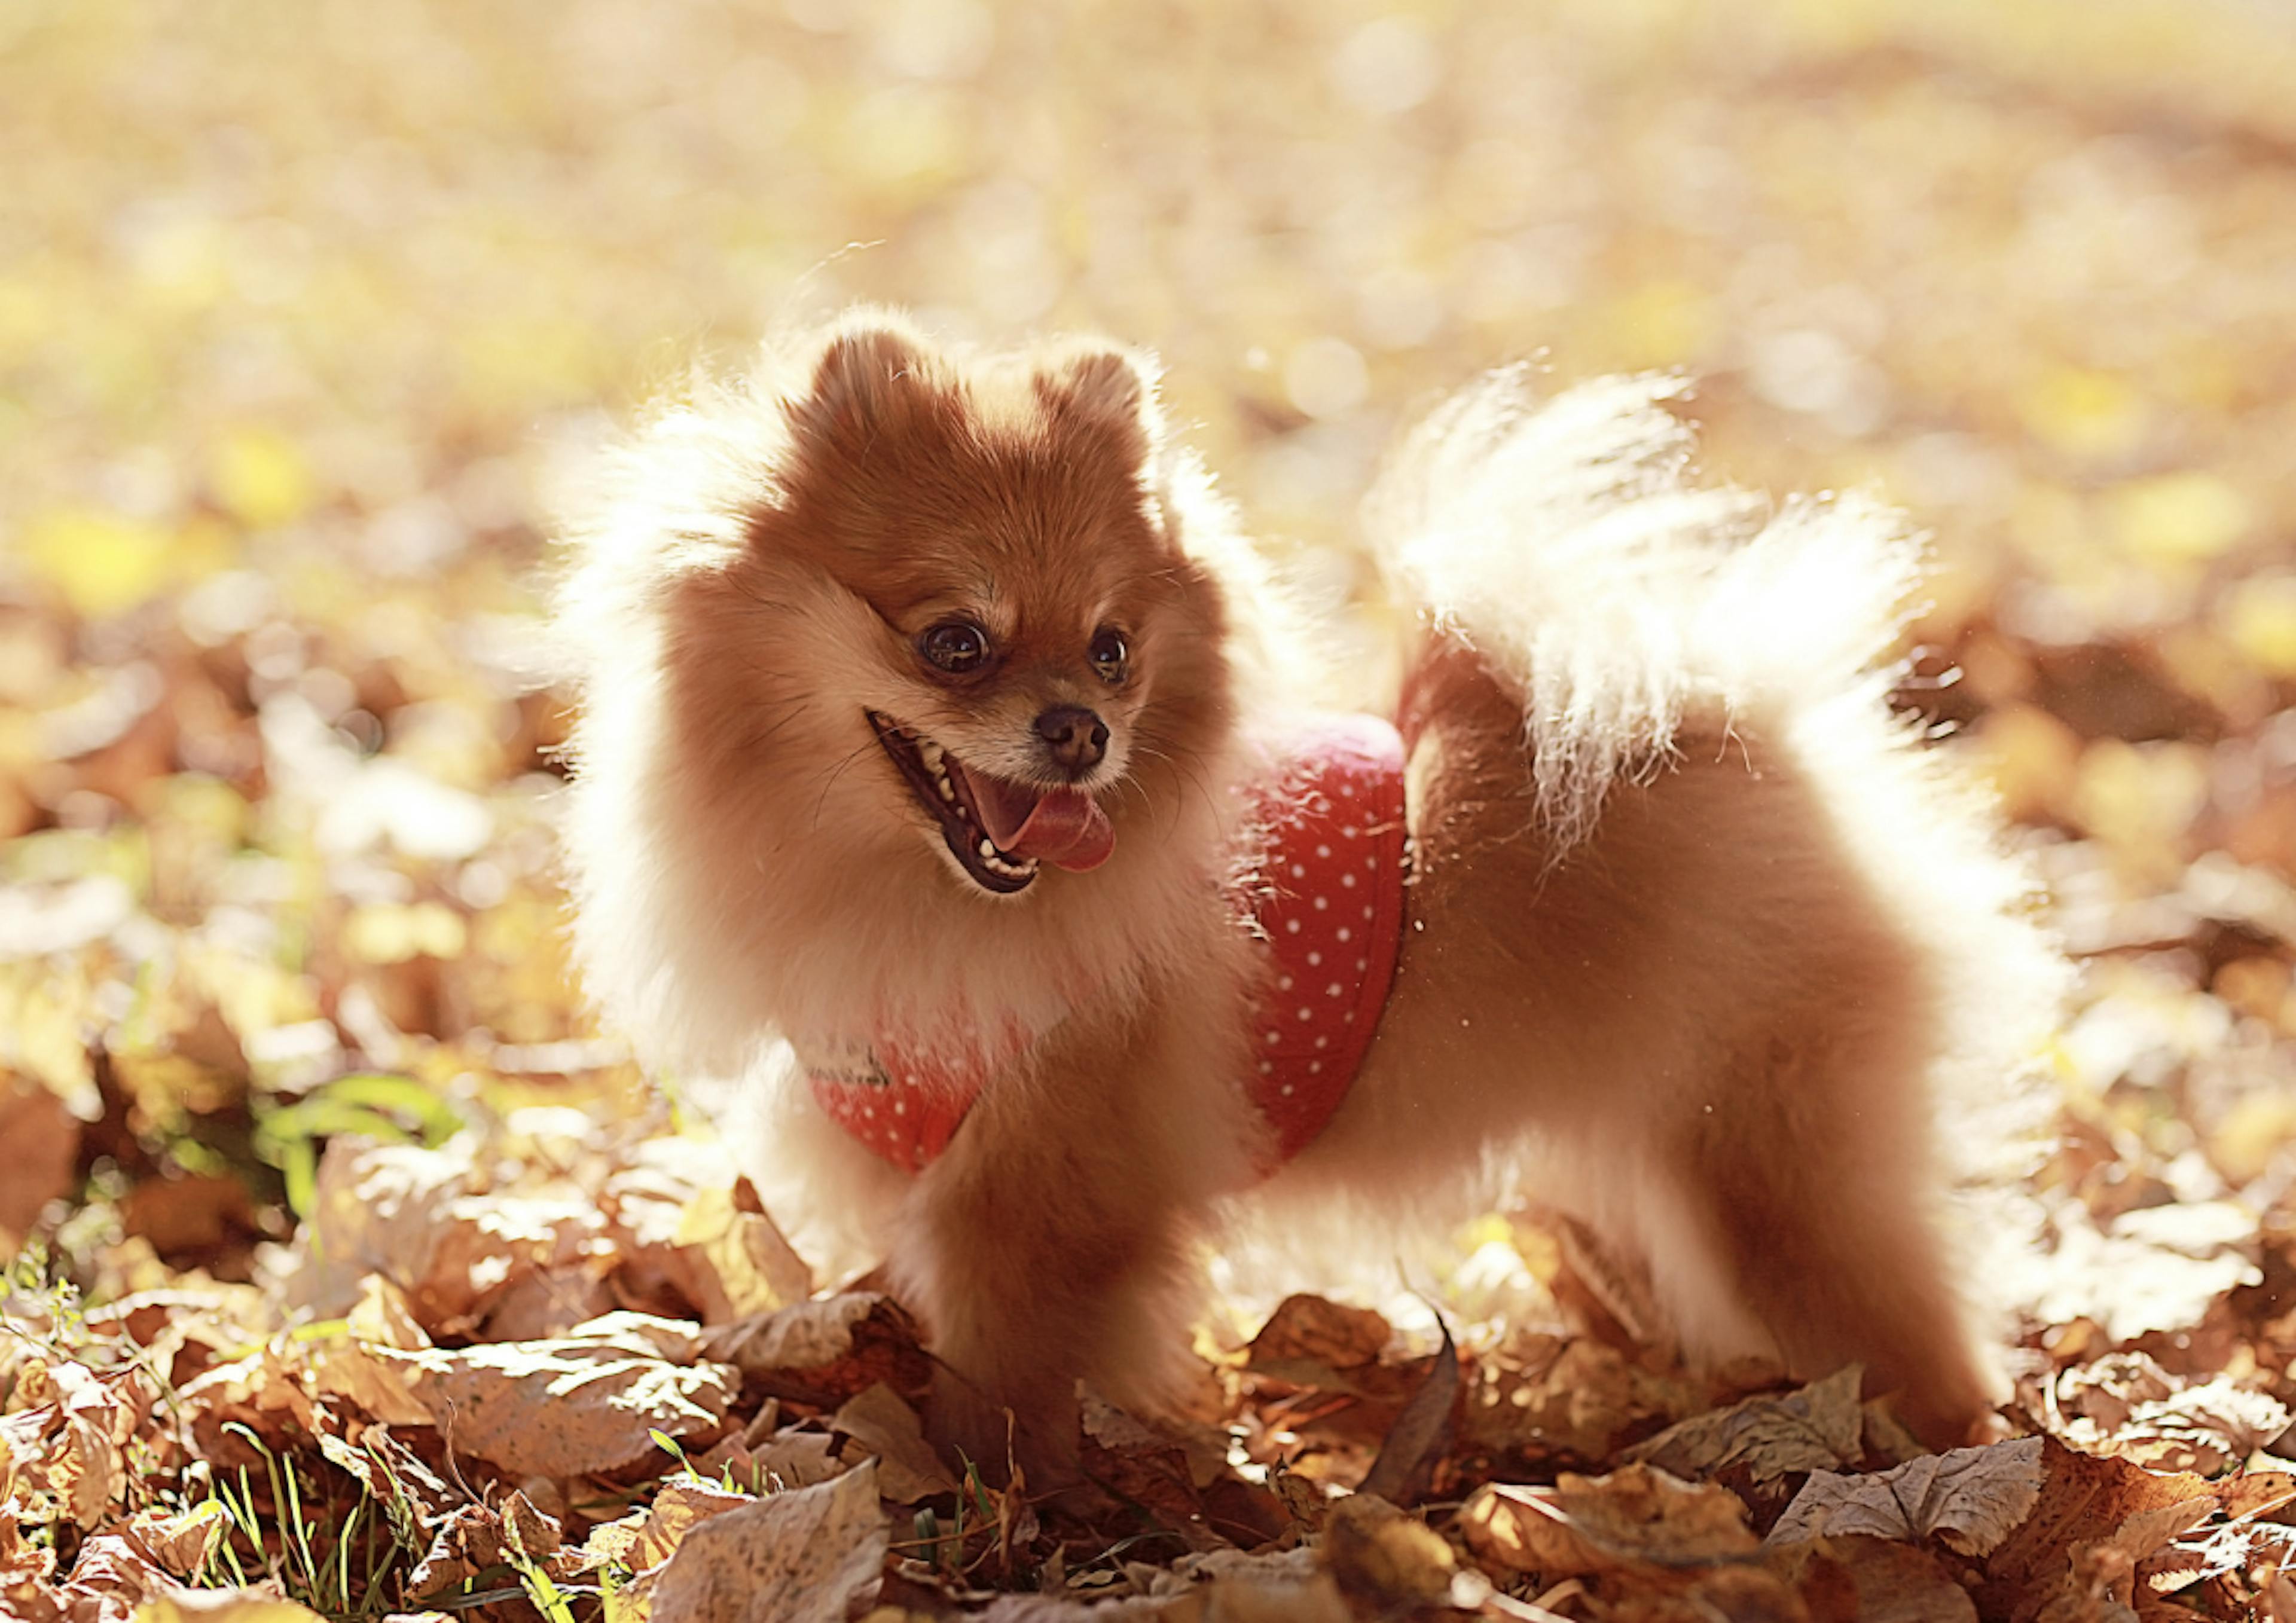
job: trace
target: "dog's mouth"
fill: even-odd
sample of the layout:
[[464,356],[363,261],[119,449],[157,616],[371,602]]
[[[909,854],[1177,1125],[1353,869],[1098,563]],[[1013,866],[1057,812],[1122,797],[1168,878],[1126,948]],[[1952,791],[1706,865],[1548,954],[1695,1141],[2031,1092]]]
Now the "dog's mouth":
[[1081,789],[1020,783],[964,766],[958,758],[937,742],[878,712],[868,711],[866,716],[882,747],[922,806],[937,818],[948,848],[968,877],[983,889],[996,894],[1015,894],[1033,882],[1043,862],[1076,872],[1102,865],[1112,852],[1115,833],[1105,812]]

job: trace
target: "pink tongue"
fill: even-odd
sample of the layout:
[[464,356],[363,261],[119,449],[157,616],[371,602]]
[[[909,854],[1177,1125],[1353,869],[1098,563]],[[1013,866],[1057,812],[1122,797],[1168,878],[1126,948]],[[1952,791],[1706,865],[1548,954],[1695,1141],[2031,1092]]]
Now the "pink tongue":
[[1102,865],[1112,852],[1115,834],[1106,816],[1087,793],[1073,789],[1038,790],[997,779],[982,773],[966,773],[965,781],[988,835],[1000,849],[1014,856],[1039,858],[1070,871],[1086,871]]

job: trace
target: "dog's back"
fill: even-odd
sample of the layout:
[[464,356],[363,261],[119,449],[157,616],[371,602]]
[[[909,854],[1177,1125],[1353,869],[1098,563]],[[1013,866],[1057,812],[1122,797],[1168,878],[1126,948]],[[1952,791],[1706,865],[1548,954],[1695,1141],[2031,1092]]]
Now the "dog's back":
[[1948,1173],[1936,1124],[1941,1100],[2012,1075],[2046,1026],[2062,979],[2059,960],[2030,918],[2030,883],[1997,849],[1991,814],[1885,705],[1887,655],[1919,565],[1919,547],[1890,516],[1852,502],[1766,511],[1740,495],[1685,487],[1685,433],[1655,405],[1667,385],[1636,379],[1597,384],[1534,410],[1520,374],[1499,373],[1438,414],[1408,447],[1374,509],[1398,590],[1429,622],[1405,688],[1414,864],[1398,983],[1364,1076],[1302,1175],[1414,1189],[1516,1144],[1545,1169],[1532,1195],[1584,1217],[1648,1284],[1667,1328],[1705,1359],[1767,1352],[1809,1375],[1862,1360],[1932,1438],[1962,1432],[1988,1407],[1992,1368],[1956,1287],[1934,1208]]

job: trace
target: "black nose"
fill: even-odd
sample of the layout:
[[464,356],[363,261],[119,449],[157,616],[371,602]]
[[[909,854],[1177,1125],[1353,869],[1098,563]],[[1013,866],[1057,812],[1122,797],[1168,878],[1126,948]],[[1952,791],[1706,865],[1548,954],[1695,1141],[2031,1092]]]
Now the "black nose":
[[1104,755],[1110,731],[1096,713],[1078,706],[1061,706],[1046,710],[1036,719],[1035,727],[1054,762],[1072,775],[1079,775],[1097,766]]

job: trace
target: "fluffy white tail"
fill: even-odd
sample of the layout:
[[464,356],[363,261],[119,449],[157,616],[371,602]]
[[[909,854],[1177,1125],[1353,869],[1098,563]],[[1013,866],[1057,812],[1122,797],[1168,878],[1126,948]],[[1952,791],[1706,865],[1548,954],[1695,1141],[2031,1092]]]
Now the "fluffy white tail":
[[1922,545],[1895,515],[1864,499],[1796,500],[1777,507],[1745,491],[1694,488],[1687,480],[1692,435],[1659,404],[1684,391],[1680,379],[1645,375],[1587,382],[1542,404],[1527,365],[1494,372],[1443,404],[1408,437],[1366,504],[1369,532],[1397,594],[1480,651],[1519,691],[1543,819],[1559,854],[1590,833],[1611,784],[1649,775],[1666,762],[1685,709],[1710,703],[1750,722],[1865,684],[1896,639],[1922,566]]

